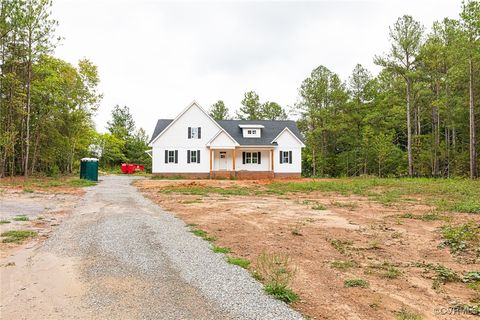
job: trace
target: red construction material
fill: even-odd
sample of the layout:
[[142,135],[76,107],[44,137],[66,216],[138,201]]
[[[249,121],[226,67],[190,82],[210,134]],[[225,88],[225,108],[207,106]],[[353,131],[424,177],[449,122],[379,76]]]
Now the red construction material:
[[144,165],[134,164],[130,164],[122,163],[121,165],[121,169],[122,173],[127,174],[132,174],[138,171],[144,171]]

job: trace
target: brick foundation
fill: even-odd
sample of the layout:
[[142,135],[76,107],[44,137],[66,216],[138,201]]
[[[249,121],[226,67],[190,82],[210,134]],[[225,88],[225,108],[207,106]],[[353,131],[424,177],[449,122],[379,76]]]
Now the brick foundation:
[[249,180],[268,179],[273,179],[275,174],[271,171],[237,171],[235,176],[239,179]]
[[301,173],[275,173],[271,171],[235,171],[237,172],[229,171],[214,171],[210,173],[153,173],[154,176],[165,177],[167,178],[172,177],[176,177],[188,179],[230,179],[235,177],[241,180],[251,180],[270,179],[279,178],[277,179],[288,178],[301,178]]

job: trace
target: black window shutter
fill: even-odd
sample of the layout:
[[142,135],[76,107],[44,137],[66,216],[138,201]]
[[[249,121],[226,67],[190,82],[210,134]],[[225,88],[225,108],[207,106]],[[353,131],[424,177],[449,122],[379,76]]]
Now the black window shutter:
[[187,150],[187,163],[190,163],[190,150]]
[[261,152],[258,152],[258,164],[261,164]]
[[245,152],[242,152],[242,160],[243,164],[245,164],[245,160],[246,156]]
[[188,127],[188,139],[191,139],[191,127]]
[[200,150],[197,150],[197,163],[200,163]]
[[292,151],[289,151],[289,163],[292,164]]
[[201,127],[198,127],[198,139],[201,139]]
[[279,159],[281,165],[283,162],[282,155],[282,151],[279,151]]
[[178,150],[175,150],[175,163],[178,163]]
[[168,163],[168,150],[165,150],[165,163]]

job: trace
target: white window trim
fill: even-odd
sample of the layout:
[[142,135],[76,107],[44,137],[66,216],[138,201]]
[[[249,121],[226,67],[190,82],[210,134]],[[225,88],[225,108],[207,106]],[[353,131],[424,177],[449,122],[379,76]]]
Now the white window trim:
[[258,152],[245,152],[245,164],[258,164]]

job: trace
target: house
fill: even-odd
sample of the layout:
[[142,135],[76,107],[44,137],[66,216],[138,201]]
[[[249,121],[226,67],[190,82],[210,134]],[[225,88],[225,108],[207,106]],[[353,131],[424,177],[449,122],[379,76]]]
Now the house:
[[157,123],[150,142],[152,161],[152,174],[166,176],[179,176],[201,178],[237,177],[247,179],[282,177],[301,177],[301,151],[304,146],[303,138],[294,121],[246,120],[227,120],[215,121],[197,102],[193,102],[174,119],[160,119]]

